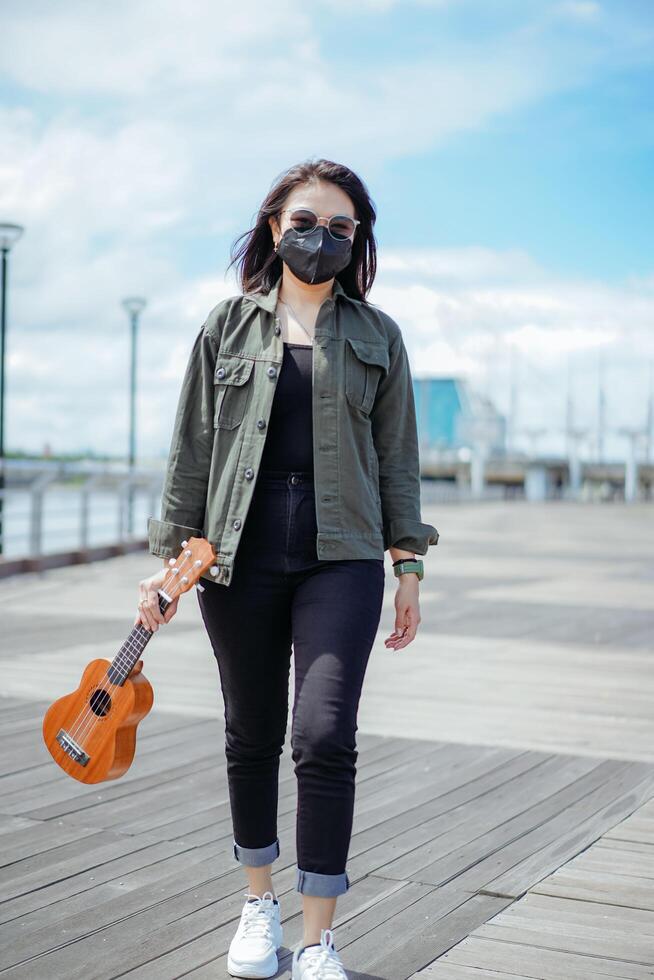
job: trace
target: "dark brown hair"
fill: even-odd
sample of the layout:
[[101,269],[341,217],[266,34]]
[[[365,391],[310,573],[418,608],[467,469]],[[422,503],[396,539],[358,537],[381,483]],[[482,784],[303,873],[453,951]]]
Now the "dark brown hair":
[[376,272],[376,242],[373,232],[376,215],[375,207],[363,181],[347,167],[325,159],[303,161],[284,172],[275,180],[259,209],[254,226],[235,240],[232,246],[229,267],[238,265],[240,284],[243,292],[261,291],[267,294],[283,272],[282,260],[274,250],[269,218],[280,214],[289,194],[296,186],[320,179],[334,183],[348,194],[354,206],[355,216],[360,222],[353,240],[351,262],[336,277],[348,295],[363,302],[373,283]]

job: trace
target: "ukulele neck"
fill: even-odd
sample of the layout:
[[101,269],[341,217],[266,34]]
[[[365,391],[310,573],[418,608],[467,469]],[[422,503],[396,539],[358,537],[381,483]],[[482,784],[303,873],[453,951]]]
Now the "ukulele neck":
[[[107,672],[108,677],[112,685],[122,686],[136,665],[154,633],[140,623],[134,627],[116,655]],[[159,592],[159,608],[163,615],[171,602]]]

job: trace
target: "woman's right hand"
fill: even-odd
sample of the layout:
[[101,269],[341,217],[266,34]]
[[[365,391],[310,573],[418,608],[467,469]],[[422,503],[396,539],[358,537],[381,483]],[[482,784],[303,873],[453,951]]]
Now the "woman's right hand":
[[179,600],[179,595],[174,599],[168,607],[164,615],[160,612],[158,591],[170,577],[170,571],[165,566],[161,571],[139,582],[139,603],[134,625],[141,624],[152,632],[156,632],[161,624],[168,623],[176,613]]

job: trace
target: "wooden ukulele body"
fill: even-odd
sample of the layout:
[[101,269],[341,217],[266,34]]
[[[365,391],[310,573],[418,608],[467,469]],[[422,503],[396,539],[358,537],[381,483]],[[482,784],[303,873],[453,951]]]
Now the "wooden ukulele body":
[[142,660],[138,662],[122,685],[114,687],[106,674],[111,664],[108,660],[98,659],[87,664],[77,690],[53,703],[44,716],[43,725],[43,738],[52,758],[67,774],[81,782],[94,783],[118,778],[125,773],[133,761],[136,745],[136,731],[138,724],[151,710],[154,700],[153,688],[142,672]]

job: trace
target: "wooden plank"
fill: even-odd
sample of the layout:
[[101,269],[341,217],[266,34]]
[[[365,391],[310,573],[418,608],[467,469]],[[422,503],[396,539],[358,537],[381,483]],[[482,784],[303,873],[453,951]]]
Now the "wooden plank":
[[[203,801],[208,806],[222,797],[223,801],[227,799],[226,767],[223,752],[216,758],[213,753],[202,757],[202,766],[193,771],[190,767],[180,767],[175,774],[175,779],[153,780],[146,786],[140,784],[136,793],[113,794],[112,798],[95,805],[92,819],[102,826],[110,828],[118,825],[123,832],[137,833],[142,830],[153,831],[149,814],[154,814],[155,826],[158,815],[170,808],[173,812],[168,814],[169,819],[181,816],[185,807],[191,812],[203,808]],[[393,766],[402,767],[406,760],[445,750],[434,748],[430,742],[417,751],[412,745],[396,745],[394,753],[390,756],[387,748],[378,760],[371,751],[371,768]],[[296,781],[288,755],[281,761],[279,792],[280,803],[291,796],[295,807]],[[73,819],[85,820],[85,811],[73,816]],[[361,779],[360,791],[365,793],[365,780]],[[209,770],[213,777],[208,780],[204,774]],[[191,784],[192,793],[186,791],[187,784]]]
[[436,980],[534,980],[534,978],[512,972],[508,973],[487,970],[480,968],[463,966],[441,959],[435,965],[427,967],[423,970],[413,975],[412,980],[419,977],[428,980],[432,978]]
[[568,870],[573,868],[582,873],[586,871],[600,873],[608,876],[612,874],[629,875],[644,879],[654,880],[654,846],[642,845],[640,850],[635,852],[621,848],[614,848],[602,845],[601,838],[593,847],[581,854],[567,865]]
[[592,901],[654,911],[654,889],[650,883],[632,876],[589,872],[590,871],[561,869],[540,884],[534,886],[534,890],[541,894],[551,895],[585,901]]
[[[20,767],[12,768],[7,764],[0,785],[4,793],[55,781],[60,776],[41,740],[41,729],[43,714],[47,706],[43,705],[43,710],[21,742],[26,755]],[[181,719],[151,714],[144,719],[138,729],[139,751],[135,764],[139,763],[141,753],[154,737],[177,730],[182,734],[190,725],[197,724],[197,719]],[[20,747],[12,737],[4,743],[1,759],[8,758],[19,754]],[[121,780],[126,781],[133,777],[134,766]]]
[[[559,806],[552,802],[564,792],[581,795],[589,780],[595,783],[603,781],[604,774],[598,765],[586,759],[559,759],[554,757],[510,781],[488,790],[482,797],[474,796],[465,807],[446,807],[432,818],[427,807],[412,815],[416,823],[413,828],[406,816],[394,835],[388,834],[375,851],[365,853],[370,868],[383,876],[403,880],[410,879],[440,885],[496,851],[502,845],[508,845],[524,834],[524,828],[540,824],[548,812],[557,812]],[[352,870],[357,870],[356,855]],[[623,765],[611,762],[610,767]]]
[[[455,964],[490,971],[490,977],[493,971],[522,974],[536,978],[545,977],[549,980],[607,980],[614,977],[623,980],[651,980],[651,968],[647,965],[626,962],[612,958],[603,958],[556,950],[547,950],[522,944],[508,944],[470,936],[444,955],[441,960],[446,964]],[[439,963],[431,966],[427,976],[439,980]]]
[[545,949],[576,953],[581,955],[621,960],[647,965],[654,955],[654,947],[650,937],[608,929],[599,923],[601,912],[596,910],[598,924],[595,928],[567,923],[564,929],[548,930],[540,919],[529,924],[515,919],[496,920],[476,927],[475,937],[501,943],[511,943]]
[[531,848],[531,852],[520,861],[507,866],[499,876],[490,880],[486,886],[490,890],[504,894],[520,895],[535,881],[552,871],[592,842],[621,816],[635,808],[652,793],[653,781],[650,775],[639,781],[639,769],[625,770],[604,786],[598,788],[554,817],[542,828],[537,828],[529,834],[524,842]]
[[502,754],[490,758],[484,754],[468,756],[466,764],[455,766],[448,774],[440,771],[430,779],[415,780],[411,786],[402,786],[402,793],[394,794],[395,785],[389,784],[379,788],[374,796],[367,795],[359,800],[356,813],[357,829],[369,832],[365,842],[366,846],[391,837],[394,818],[405,821],[408,813],[416,814],[419,823],[469,805],[473,810],[483,803],[489,793],[500,792],[502,787],[515,786],[520,779],[540,766],[550,757],[537,753],[506,754],[502,749]]
[[[649,859],[654,853],[654,837],[648,848],[640,845],[641,853],[635,855],[629,848],[601,839],[579,853],[520,899],[480,926],[468,937],[417,975],[442,980],[455,976],[454,968],[483,975],[508,974],[520,971],[525,975],[552,978],[577,977],[582,978],[654,976],[654,907],[651,884],[652,867]],[[651,799],[641,807],[644,812],[650,812],[652,804]],[[623,822],[639,819],[638,811]]]
[[[122,931],[126,921],[154,912],[155,921],[151,924],[163,926],[167,908],[171,907],[170,921],[216,902],[222,897],[235,892],[242,894],[245,887],[245,877],[242,868],[232,858],[229,864],[225,855],[209,863],[206,850],[182,852],[183,860],[166,860],[163,853],[144,852],[129,864],[124,861],[114,861],[94,871],[93,875],[78,876],[43,889],[46,894],[45,903],[28,907],[20,900],[7,904],[12,915],[0,929],[0,942],[9,942],[15,938],[18,927],[26,943],[36,945],[39,939],[51,931],[66,928],[70,938],[92,934],[118,922]],[[275,872],[276,888],[283,892],[285,880],[289,889],[294,883],[293,867]]]
[[409,907],[373,928],[367,929],[365,934],[355,941],[350,943],[346,932],[342,945],[344,962],[356,973],[390,978],[411,976],[455,944],[477,926],[506,906],[510,900],[486,896],[466,895],[453,882],[446,886],[434,889]]
[[[6,794],[3,799],[3,808],[6,813],[20,812],[35,819],[51,819],[79,809],[85,800],[90,800],[89,805],[94,805],[94,798],[105,792],[104,784],[97,786],[85,786],[65,776],[51,760],[48,781],[29,789],[24,789]],[[137,746],[137,757],[132,768],[116,784],[120,784],[120,794],[131,791],[132,781],[152,772],[165,770],[168,756],[174,751],[177,758],[186,751],[186,759],[193,748],[195,732],[186,730],[182,739],[176,731],[162,733]],[[196,758],[197,752],[193,751],[192,758]]]
[[70,870],[65,864],[55,869],[51,866],[40,872],[41,880],[36,889],[29,887],[38,882],[39,869],[33,871],[33,881],[25,882],[17,881],[13,893],[21,896],[0,903],[0,922],[12,921],[33,910],[51,905],[70,895],[91,891],[106,881],[114,883],[115,893],[122,894],[131,888],[140,887],[141,883],[155,881],[178,868],[189,868],[212,859],[215,861],[214,872],[227,860],[222,847],[186,848],[171,842],[150,842],[141,836],[130,844],[114,839],[101,855],[93,855],[85,865],[81,858],[74,873],[66,874]]
[[184,846],[169,842],[159,842],[142,835],[132,838],[103,831],[92,833],[80,840],[69,840],[48,850],[23,859],[2,870],[2,905],[16,898],[53,883],[95,870],[115,859],[122,859],[134,853],[143,852],[156,847],[157,853],[172,854],[183,853]]
[[[215,750],[220,738],[217,722],[192,719],[183,720],[175,718],[170,719],[167,727],[161,727],[139,741],[135,762],[131,768],[120,780],[97,787],[78,784],[61,773],[49,758],[44,747],[38,747],[44,761],[37,772],[18,774],[18,778],[8,776],[0,785],[4,787],[3,801],[11,799],[26,810],[34,798],[52,798],[61,802],[35,808],[31,814],[35,819],[50,819],[81,810],[84,805],[79,800],[90,799],[89,806],[94,806],[99,790],[105,801],[128,795],[139,789],[144,778],[152,774],[150,786],[166,781],[171,771],[175,777],[175,766],[182,772],[191,755],[194,761],[201,757],[210,762],[215,761],[218,778],[225,782],[224,752]],[[402,750],[408,754],[412,743],[407,740]],[[430,747],[428,743],[418,750],[425,753]],[[204,746],[204,755],[196,749],[198,745]],[[25,792],[25,786],[30,787],[31,795]],[[150,722],[148,717],[140,728]]]
[[4,814],[0,814],[0,834],[3,835],[13,833],[18,830],[37,825],[37,822],[24,817]]
[[[128,896],[129,908],[112,927],[101,928],[101,920],[97,924],[98,928],[77,938],[78,931],[91,923],[87,916],[71,917],[64,927],[74,929],[65,948],[48,955],[48,964],[65,972],[67,980],[87,978],[90,967],[101,976],[115,968],[115,948],[119,943],[121,952],[121,971],[128,971],[144,964],[156,964],[155,969],[163,970],[162,962],[176,962],[180,946],[188,958],[205,955],[207,947],[224,958],[237,925],[244,899],[241,869],[237,874],[227,875],[203,890],[193,888],[160,903],[155,903],[152,891],[145,888]],[[279,892],[282,904],[286,945],[301,934],[300,908],[302,899],[293,889],[293,876],[290,870],[282,875]],[[389,883],[372,881],[364,885],[356,901],[357,907],[389,892]],[[30,955],[44,943],[41,934],[32,935],[34,946],[24,945],[26,971],[18,975],[29,976]],[[403,904],[408,904],[426,890],[420,886],[411,886],[411,894],[404,895]],[[149,903],[139,915],[130,916],[129,911],[139,907],[139,901]],[[392,892],[398,891],[397,883],[391,885]]]
[[560,928],[560,924],[567,922],[593,924],[609,922],[624,931],[633,930],[639,934],[654,935],[654,918],[649,911],[621,906],[571,901],[565,898],[541,894],[536,890],[532,889],[507,909],[502,915],[511,921],[514,916],[523,916],[545,922],[552,922],[556,928]]
[[[60,902],[73,896],[85,896],[84,901],[92,903],[96,890],[106,884],[107,888],[103,894],[124,895],[135,889],[157,885],[160,880],[176,872],[188,875],[192,883],[216,877],[234,867],[234,857],[228,865],[228,857],[222,850],[208,847],[185,850],[164,841],[134,850],[69,877],[54,879],[36,891],[30,891],[18,898],[0,905],[0,922],[11,923],[38,909],[48,908],[53,916],[58,915],[58,906]],[[243,871],[238,869],[241,884],[243,884]],[[206,871],[206,864],[211,861],[211,871]]]
[[[390,758],[368,761],[367,756],[360,769],[360,777],[357,781],[357,821],[365,820],[370,807],[369,800],[375,800],[378,812],[383,811],[387,814],[396,810],[402,812],[407,806],[416,805],[431,797],[437,792],[430,783],[420,782],[415,775],[428,767],[438,765],[439,772],[444,774],[452,770],[455,774],[453,778],[458,782],[468,770],[462,763],[462,759],[471,760],[470,749],[461,754],[453,748],[434,748],[432,743],[425,743],[419,752],[414,748],[398,751]],[[214,807],[186,816],[182,808],[177,810],[171,822],[169,812],[165,832],[166,839],[181,838],[199,844],[213,838],[216,818],[224,809]],[[297,801],[297,784],[290,763],[287,759],[280,771],[278,810],[280,825],[287,826],[290,820],[294,821]],[[413,801],[415,783],[421,784],[420,799]],[[381,790],[377,776],[383,776],[388,785]]]
[[[240,906],[236,904],[233,912],[234,918],[227,926],[223,925],[224,915],[220,916],[221,925],[216,928],[216,910],[212,910],[201,925],[198,916],[178,921],[165,931],[165,935],[152,937],[138,949],[128,950],[128,962],[142,956],[141,965],[134,967],[127,975],[136,979],[156,978],[160,980],[170,980],[189,970],[206,968],[213,971],[213,977],[226,975],[226,952],[235,928],[237,912]],[[435,891],[425,890],[423,886],[410,883],[398,889],[396,883],[392,893],[365,911],[375,915],[386,923],[391,919],[414,920],[409,911]],[[284,942],[285,950],[280,957],[280,971],[289,969],[293,946],[300,939],[301,923],[297,917],[285,926]],[[441,908],[456,902],[456,898],[440,895]],[[369,881],[369,885],[387,889],[389,883]],[[357,961],[351,954],[348,961],[357,969]],[[354,921],[352,925],[358,936],[359,930]],[[387,924],[378,928],[389,932]],[[389,971],[388,976],[400,975]],[[359,937],[365,941],[365,932]],[[348,942],[347,949],[354,945]],[[432,900],[431,908],[437,904]],[[162,956],[162,943],[165,950]]]
[[[528,760],[525,758],[522,759],[522,764],[523,766],[527,764],[528,764]],[[506,778],[508,772],[504,769],[503,774]],[[503,770],[500,768],[502,767],[498,767],[498,772]],[[459,774],[459,779],[461,778],[461,774]],[[496,773],[495,778],[496,779],[498,778]],[[467,772],[468,776],[469,774],[469,769]],[[588,763],[584,762],[585,766]],[[515,759],[514,761],[513,759],[514,763],[515,765]],[[488,773],[487,776],[488,778]]]
[[8,866],[51,850],[70,842],[82,842],[86,838],[97,833],[94,828],[66,825],[62,820],[55,823],[41,823],[29,822],[27,826],[18,829],[4,835],[2,841],[2,848],[0,852],[0,868],[4,869],[3,874],[3,880],[7,880]]
[[16,731],[28,730],[38,719],[42,718],[43,711],[40,702],[7,698],[0,696],[0,734],[5,735],[11,734]]
[[[59,783],[64,782],[72,795],[64,802],[71,805],[61,813],[44,812],[40,819],[44,820],[57,819],[79,813],[87,805],[92,808],[97,801],[97,797],[100,793],[103,800],[118,799],[125,795],[136,793],[150,785],[158,785],[164,782],[173,781],[186,771],[195,767],[207,765],[211,760],[196,753],[189,760],[188,747],[183,746],[169,748],[162,752],[160,762],[161,768],[157,768],[155,764],[150,764],[146,767],[141,765],[141,760],[136,761],[131,770],[118,780],[92,786],[78,783],[58,770],[51,760],[44,766],[48,772],[48,781]],[[29,787],[29,777],[24,781]],[[19,797],[18,789],[13,789]],[[7,777],[8,781],[14,777]]]
[[[610,761],[597,768],[568,787],[548,797],[546,801],[526,810],[473,840],[463,837],[458,850],[448,850],[450,837],[437,838],[421,868],[413,868],[400,861],[399,868],[391,861],[379,871],[387,876],[401,878],[419,876],[419,880],[438,885],[459,874],[471,891],[483,888],[496,894],[517,895],[542,875],[542,868],[550,859],[544,845],[551,842],[554,848],[560,848],[559,832],[567,832],[571,838],[578,839],[579,831],[575,818],[588,828],[586,832],[596,836],[597,820],[602,821],[602,815],[597,813],[599,802],[607,801],[605,819],[609,824],[609,815],[613,816],[615,802],[625,790],[632,790],[632,782],[643,775],[639,763],[635,767]],[[496,876],[497,870],[503,866],[507,869],[501,878]],[[456,843],[458,831],[456,826],[450,833]],[[588,812],[595,815],[596,822],[589,821]]]

